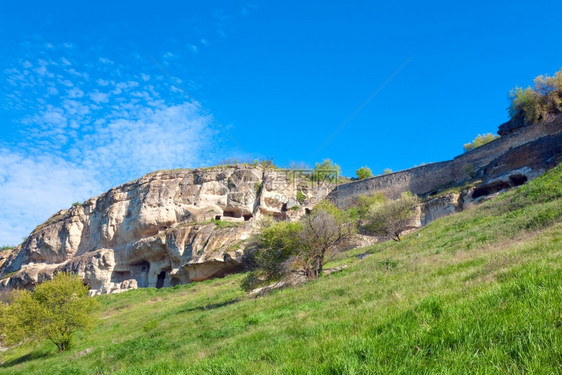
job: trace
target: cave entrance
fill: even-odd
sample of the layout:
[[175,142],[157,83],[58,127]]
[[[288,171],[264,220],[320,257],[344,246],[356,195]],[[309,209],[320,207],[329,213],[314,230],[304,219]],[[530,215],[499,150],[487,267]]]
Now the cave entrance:
[[164,282],[166,277],[166,273],[165,271],[161,271],[158,275],[157,277],[156,288],[159,289],[163,287],[164,286]]
[[486,196],[500,191],[506,189],[507,189],[511,186],[509,184],[503,181],[499,181],[483,186],[481,186],[475,189],[472,195],[472,198],[475,199],[482,196]]
[[220,221],[221,219],[221,215],[216,215],[215,218],[215,220]]
[[223,212],[223,216],[226,217],[237,218],[241,218],[242,216],[241,212],[238,210],[226,210],[224,211]]
[[244,221],[248,221],[254,216],[251,214],[245,214],[244,216],[243,214]]
[[512,182],[513,186],[518,186],[522,185],[527,182],[528,178],[524,175],[520,174],[514,174],[509,177],[510,181]]

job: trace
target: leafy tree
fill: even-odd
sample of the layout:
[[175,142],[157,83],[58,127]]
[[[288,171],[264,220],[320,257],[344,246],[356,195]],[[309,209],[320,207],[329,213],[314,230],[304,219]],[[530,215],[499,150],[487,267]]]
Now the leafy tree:
[[302,227],[301,222],[281,222],[275,223],[271,220],[266,219],[260,223],[261,225],[260,232],[252,238],[248,246],[246,258],[246,262],[251,271],[243,281],[242,288],[248,291],[265,282],[278,280],[284,276],[284,263],[297,252],[299,245],[298,234]]
[[341,249],[355,234],[355,226],[346,213],[340,210],[328,201],[318,203],[310,214],[305,216],[298,222],[275,222],[268,220],[262,222],[262,227],[260,231],[252,240],[248,248],[246,262],[251,270],[242,283],[242,288],[248,291],[264,283],[282,279],[296,272],[301,272],[308,278],[317,278],[321,273],[325,262]]
[[320,179],[318,180],[335,181],[341,174],[341,167],[329,159],[325,159],[322,163],[316,163],[313,171],[315,178]]
[[355,227],[353,223],[346,218],[345,214],[328,201],[323,201],[315,207],[311,213],[302,219],[302,228],[299,232],[300,245],[299,250],[293,258],[289,265],[292,269],[303,270],[307,278],[318,278],[322,272],[324,263],[342,249],[355,234]]
[[357,203],[356,203],[358,214],[360,218],[365,218],[371,206],[375,204],[380,203],[385,201],[385,196],[381,193],[375,193],[371,195],[362,195],[357,198]]
[[465,152],[467,152],[486,144],[494,140],[499,138],[499,135],[494,135],[490,133],[486,133],[488,134],[480,135],[480,134],[471,142],[464,144],[463,148]]
[[366,223],[365,228],[369,231],[376,235],[391,237],[394,241],[400,241],[400,234],[409,227],[411,221],[415,215],[414,209],[419,203],[419,199],[414,195],[408,192],[401,194],[400,198],[396,200],[386,200],[374,203],[370,207],[366,216]]
[[552,76],[539,76],[534,79],[533,85],[526,88],[517,87],[510,92],[510,96],[512,100],[511,104],[508,109],[509,113],[512,118],[520,114],[524,114],[525,122],[533,124],[541,120],[549,113],[560,113],[562,110],[562,68]]
[[371,169],[366,166],[364,166],[355,171],[357,172],[356,173],[357,177],[360,180],[368,178],[373,177],[373,175]]
[[0,309],[0,330],[4,343],[9,345],[18,343],[25,339],[37,340],[46,339],[55,344],[59,351],[63,352],[69,347],[73,334],[78,331],[88,332],[96,322],[93,312],[98,303],[95,299],[88,297],[88,288],[77,275],[72,275],[64,273],[59,273],[51,280],[38,285],[33,292],[27,291],[16,291],[10,304],[1,304]]
[[392,169],[388,168],[385,168],[383,172],[383,174],[391,174],[393,172]]

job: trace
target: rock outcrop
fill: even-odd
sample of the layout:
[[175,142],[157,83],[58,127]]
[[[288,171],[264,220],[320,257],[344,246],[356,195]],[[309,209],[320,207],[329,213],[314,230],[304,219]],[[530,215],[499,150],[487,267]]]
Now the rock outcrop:
[[[164,287],[217,277],[240,270],[245,241],[256,229],[256,219],[263,215],[270,215],[280,219],[297,219],[313,206],[315,201],[326,196],[332,187],[326,184],[314,183],[309,179],[286,170],[264,169],[259,166],[242,165],[203,169],[155,172],[129,183],[124,184],[74,207],[60,211],[35,229],[23,244],[4,257],[0,270],[4,278],[0,282],[0,288],[30,288],[61,271],[78,273],[89,285],[93,294],[113,293],[139,287]],[[306,201],[297,201],[297,190],[307,197]]]

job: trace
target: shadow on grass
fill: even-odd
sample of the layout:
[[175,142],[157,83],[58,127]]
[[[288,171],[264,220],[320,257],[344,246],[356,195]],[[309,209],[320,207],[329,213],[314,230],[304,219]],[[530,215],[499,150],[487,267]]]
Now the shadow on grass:
[[202,306],[190,307],[186,307],[181,309],[176,313],[183,313],[197,311],[204,311],[213,310],[233,304],[238,302],[242,299],[238,297],[220,303],[216,303],[208,304]]
[[15,358],[11,360],[6,361],[0,364],[0,368],[7,368],[29,361],[43,358],[48,356],[52,353],[44,351],[43,351],[33,351],[17,358]]

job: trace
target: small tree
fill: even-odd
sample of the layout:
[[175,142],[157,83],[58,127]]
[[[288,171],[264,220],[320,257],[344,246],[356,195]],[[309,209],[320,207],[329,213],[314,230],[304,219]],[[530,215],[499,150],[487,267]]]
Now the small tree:
[[318,278],[322,272],[324,263],[342,249],[345,244],[355,235],[355,226],[351,221],[346,219],[345,213],[340,210],[328,201],[323,201],[316,206],[311,213],[302,219],[302,228],[299,233],[300,246],[299,250],[292,260],[291,267],[303,270],[307,278]]
[[242,282],[242,288],[248,291],[265,282],[269,282],[281,279],[284,275],[285,270],[284,265],[287,260],[296,254],[300,244],[298,234],[302,227],[301,223],[281,222],[275,223],[271,220],[265,220],[261,222],[261,228],[259,233],[251,239],[247,249],[246,262],[251,271]]
[[65,351],[70,345],[73,334],[78,331],[89,331],[94,325],[96,320],[92,313],[99,303],[95,299],[88,297],[88,289],[77,275],[72,275],[64,273],[59,273],[51,280],[38,285],[33,292],[25,291],[16,291],[11,304],[2,304],[0,308],[0,332],[5,343],[9,345],[17,343],[25,339],[37,340],[46,339],[54,343],[60,352]]
[[384,202],[386,199],[382,193],[378,192],[370,195],[360,195],[357,199],[356,205],[357,207],[357,212],[360,218],[365,218],[371,206],[375,204]]
[[401,240],[400,235],[404,230],[408,229],[409,225],[415,214],[414,208],[418,205],[419,201],[418,197],[407,192],[401,194],[400,198],[396,200],[386,200],[372,204],[366,216],[366,223],[365,228],[369,231],[376,235],[388,236],[397,242]]
[[355,171],[357,172],[356,173],[357,177],[360,180],[368,178],[373,177],[373,175],[371,169],[366,166],[364,166]]
[[253,239],[250,245],[246,261],[251,271],[242,282],[242,288],[248,291],[264,283],[282,279],[290,275],[294,272],[302,272],[308,278],[317,278],[321,273],[325,262],[341,249],[355,234],[355,224],[340,210],[327,200],[316,205],[310,214],[305,216],[298,222],[277,222],[265,221],[259,233]]
[[383,172],[383,174],[391,174],[393,172],[392,169],[388,168],[385,168]]
[[341,170],[340,166],[333,162],[329,159],[325,159],[322,163],[316,163],[313,171],[316,178],[320,180],[335,181],[337,177],[341,175]]

